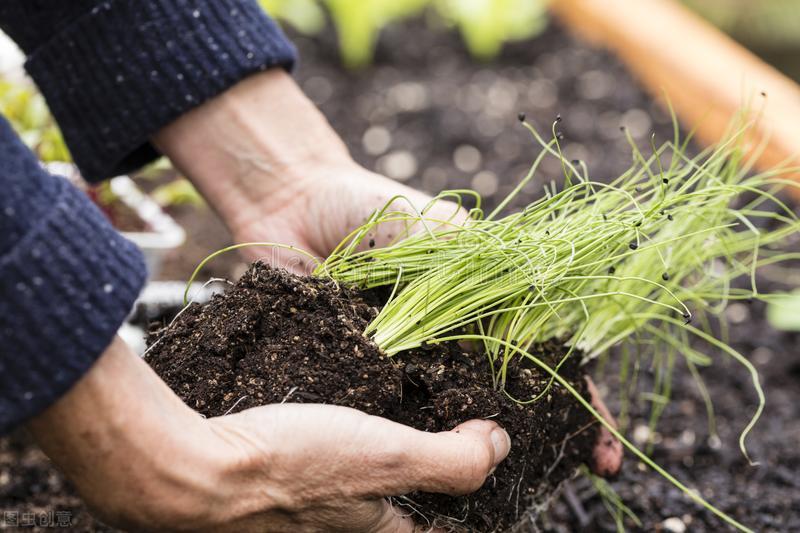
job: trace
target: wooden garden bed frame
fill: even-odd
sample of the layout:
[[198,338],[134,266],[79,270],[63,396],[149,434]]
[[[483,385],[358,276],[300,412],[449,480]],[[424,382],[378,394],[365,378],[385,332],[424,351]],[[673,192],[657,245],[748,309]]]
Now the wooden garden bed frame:
[[[724,134],[731,118],[745,106],[760,116],[754,130],[755,139],[765,141],[766,145],[758,160],[758,166],[764,169],[780,165],[800,166],[800,86],[675,0],[551,0],[551,11],[570,29],[596,45],[609,49],[624,61],[630,70],[657,99],[664,102],[668,99],[686,128],[696,128],[697,138],[704,144],[715,144]],[[793,188],[795,198],[800,201],[800,190]],[[800,171],[792,177],[800,181]]]

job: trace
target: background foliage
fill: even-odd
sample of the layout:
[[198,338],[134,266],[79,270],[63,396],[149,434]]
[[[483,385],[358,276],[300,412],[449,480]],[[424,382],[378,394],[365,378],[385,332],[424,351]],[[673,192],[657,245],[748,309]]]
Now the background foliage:
[[270,15],[289,24],[302,33],[312,35],[322,31],[328,16],[335,26],[339,37],[340,52],[344,63],[351,68],[362,67],[371,61],[380,31],[391,23],[416,15],[426,14],[435,17],[447,27],[458,28],[468,49],[476,58],[487,60],[496,56],[506,41],[530,38],[542,31],[546,25],[546,0],[260,0],[261,4]]
[[800,0],[683,0],[685,4],[692,8],[713,23],[747,45],[763,49],[794,48],[800,45]]
[[24,141],[39,157],[43,161],[72,161],[63,139],[61,133],[48,109],[43,97],[31,86],[24,83],[8,81],[0,78],[0,114],[5,116]]

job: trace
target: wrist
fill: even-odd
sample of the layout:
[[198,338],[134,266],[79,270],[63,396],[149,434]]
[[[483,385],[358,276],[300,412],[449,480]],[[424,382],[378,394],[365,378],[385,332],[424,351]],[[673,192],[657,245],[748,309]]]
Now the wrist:
[[280,197],[291,193],[316,175],[319,168],[354,165],[345,146],[321,114],[283,70],[276,69],[249,77],[222,94],[187,113],[157,133],[153,139],[154,143],[186,177],[190,179],[233,231],[247,219],[269,206],[281,205]]
[[207,423],[183,403],[124,342],[117,337],[86,375],[63,397],[46,411],[29,422],[28,427],[43,450],[71,480],[85,500],[109,523],[136,530],[153,528],[186,529],[200,524],[213,523],[224,505],[217,482],[222,476],[226,459],[221,447],[209,446]]

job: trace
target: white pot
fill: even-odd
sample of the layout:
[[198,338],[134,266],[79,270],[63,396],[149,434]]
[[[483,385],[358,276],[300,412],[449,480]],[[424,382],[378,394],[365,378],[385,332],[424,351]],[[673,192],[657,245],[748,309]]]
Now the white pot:
[[[110,179],[110,187],[115,196],[136,214],[147,226],[147,231],[133,232],[121,231],[122,235],[134,243],[143,251],[151,279],[159,274],[165,256],[169,251],[178,248],[185,242],[186,234],[182,227],[153,200],[147,195],[127,176],[121,176]],[[82,187],[86,185],[75,165],[63,162],[51,162],[43,165],[47,170],[54,174],[64,176],[77,186]]]

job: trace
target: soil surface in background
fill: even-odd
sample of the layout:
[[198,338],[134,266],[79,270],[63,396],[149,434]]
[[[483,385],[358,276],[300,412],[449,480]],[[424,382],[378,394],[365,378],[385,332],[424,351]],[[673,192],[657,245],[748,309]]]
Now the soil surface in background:
[[[67,531],[104,533],[114,531],[95,520],[69,483],[60,472],[56,470],[45,455],[34,443],[33,439],[25,431],[18,431],[10,436],[0,439],[0,531]],[[65,524],[64,528],[54,529],[59,523]]]
[[[556,485],[573,474],[579,465],[590,460],[597,433],[593,417],[558,383],[548,388],[549,377],[533,365],[512,365],[506,391],[521,401],[542,394],[542,399],[528,406],[513,402],[493,387],[489,365],[484,355],[466,352],[455,343],[430,346],[386,358],[362,333],[379,309],[380,298],[315,278],[301,278],[256,262],[233,288],[204,305],[192,305],[171,325],[153,333],[147,361],[187,404],[210,418],[264,404],[285,402],[334,404],[354,408],[426,431],[446,431],[469,419],[490,417],[506,429],[513,441],[510,455],[478,491],[462,498],[420,493],[407,495],[421,523],[436,523],[438,516],[448,517],[470,531],[503,531],[522,519],[531,503],[545,500]],[[584,396],[588,396],[579,367],[579,356],[575,355],[562,366],[562,372]],[[555,345],[540,349],[540,357],[554,366],[564,354]]]

